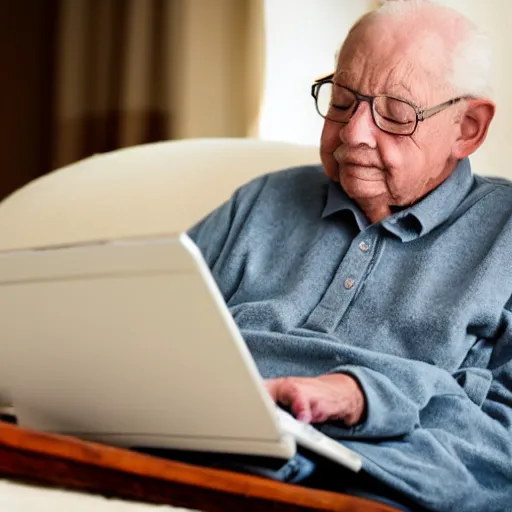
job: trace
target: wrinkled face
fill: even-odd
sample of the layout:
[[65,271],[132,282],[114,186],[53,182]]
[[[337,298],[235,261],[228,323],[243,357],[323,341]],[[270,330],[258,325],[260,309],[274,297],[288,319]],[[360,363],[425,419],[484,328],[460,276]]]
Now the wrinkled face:
[[[455,120],[457,111],[455,107],[451,107],[420,123],[412,136],[391,135],[380,130],[374,123],[369,103],[361,102],[348,123],[342,124],[325,120],[321,140],[321,158],[327,175],[332,179],[340,182],[347,194],[361,205],[372,201],[394,206],[405,206],[413,203],[439,185],[451,172],[456,162],[451,156],[451,150],[460,131]],[[442,76],[446,60],[446,49],[440,38],[426,32],[419,34],[413,31],[397,36],[403,28],[380,23],[356,28],[351,34],[340,52],[334,79],[336,83],[366,95],[390,95],[406,100],[422,109],[428,108],[450,99],[453,95],[443,83]]]

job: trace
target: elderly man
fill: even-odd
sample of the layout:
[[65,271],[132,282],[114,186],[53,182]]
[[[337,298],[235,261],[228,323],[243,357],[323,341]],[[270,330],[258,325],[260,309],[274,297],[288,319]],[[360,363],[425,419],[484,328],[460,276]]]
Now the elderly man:
[[305,481],[348,492],[357,486],[398,502],[431,510],[512,511],[512,184],[502,179],[488,179],[472,175],[467,157],[483,143],[496,107],[487,97],[488,63],[483,40],[471,22],[449,9],[426,2],[395,2],[363,17],[351,30],[339,54],[335,73],[314,83],[313,92],[319,112],[325,119],[321,140],[322,168],[306,167],[284,170],[254,180],[189,232],[204,255],[275,401],[288,407],[301,421],[310,422],[363,456],[363,473],[352,478],[332,467],[321,470],[319,463]]

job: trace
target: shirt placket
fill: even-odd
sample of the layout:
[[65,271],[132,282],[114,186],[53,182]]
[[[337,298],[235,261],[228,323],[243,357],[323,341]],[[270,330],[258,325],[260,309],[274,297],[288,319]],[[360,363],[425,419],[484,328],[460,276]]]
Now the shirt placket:
[[320,301],[310,314],[303,327],[322,332],[331,332],[335,330],[350,307],[369,274],[372,263],[376,257],[379,250],[379,235],[377,225],[361,232],[352,242],[349,249],[338,268],[332,280]]

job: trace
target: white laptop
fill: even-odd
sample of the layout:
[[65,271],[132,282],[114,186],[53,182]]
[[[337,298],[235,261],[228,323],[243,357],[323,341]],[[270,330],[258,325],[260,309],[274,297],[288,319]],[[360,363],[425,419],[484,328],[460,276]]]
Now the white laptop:
[[361,468],[361,458],[342,445],[276,408],[264,387],[260,374],[198,249],[186,234],[167,237],[119,241],[0,253],[0,391],[11,396],[20,425],[50,432],[66,434],[113,445],[161,448],[254,455],[288,459],[296,453],[297,443],[355,471]]

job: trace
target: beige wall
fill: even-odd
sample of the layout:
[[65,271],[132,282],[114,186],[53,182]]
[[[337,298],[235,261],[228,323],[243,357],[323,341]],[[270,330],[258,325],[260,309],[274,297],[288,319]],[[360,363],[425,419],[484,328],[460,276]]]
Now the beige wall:
[[[362,14],[375,6],[379,2],[368,0],[265,0],[265,17],[267,61],[265,85],[259,129],[260,138],[317,144],[322,123],[315,111],[309,89],[313,79],[332,70],[335,51],[345,36],[351,24]],[[512,61],[509,48],[512,44],[512,0],[440,0],[445,4],[460,11],[488,31],[495,53],[494,96],[497,106],[497,113],[485,145],[471,158],[475,172],[492,175],[501,175],[512,179],[512,166],[508,164],[509,131],[507,119],[512,119]]]
[[265,32],[266,56],[265,81],[259,126],[259,137],[269,140],[281,140],[318,145],[322,121],[316,112],[310,92],[311,84],[314,78],[327,74],[333,70],[335,59],[335,52],[345,37],[352,23],[372,6],[374,2],[363,0],[265,0]]
[[512,167],[509,163],[510,157],[508,151],[511,145],[511,139],[510,124],[508,120],[512,119],[512,61],[511,56],[512,36],[512,2],[508,0],[443,0],[442,3],[460,11],[488,32],[493,47],[494,57],[493,98],[497,106],[496,116],[491,127],[487,141],[472,158],[474,172],[490,175],[501,175],[512,180]]
[[173,33],[168,34],[175,64],[168,79],[173,103],[172,131],[176,139],[203,137],[226,137],[253,135],[256,130],[264,63],[262,24],[263,9],[262,0],[176,0],[171,3],[172,17],[181,21]]

